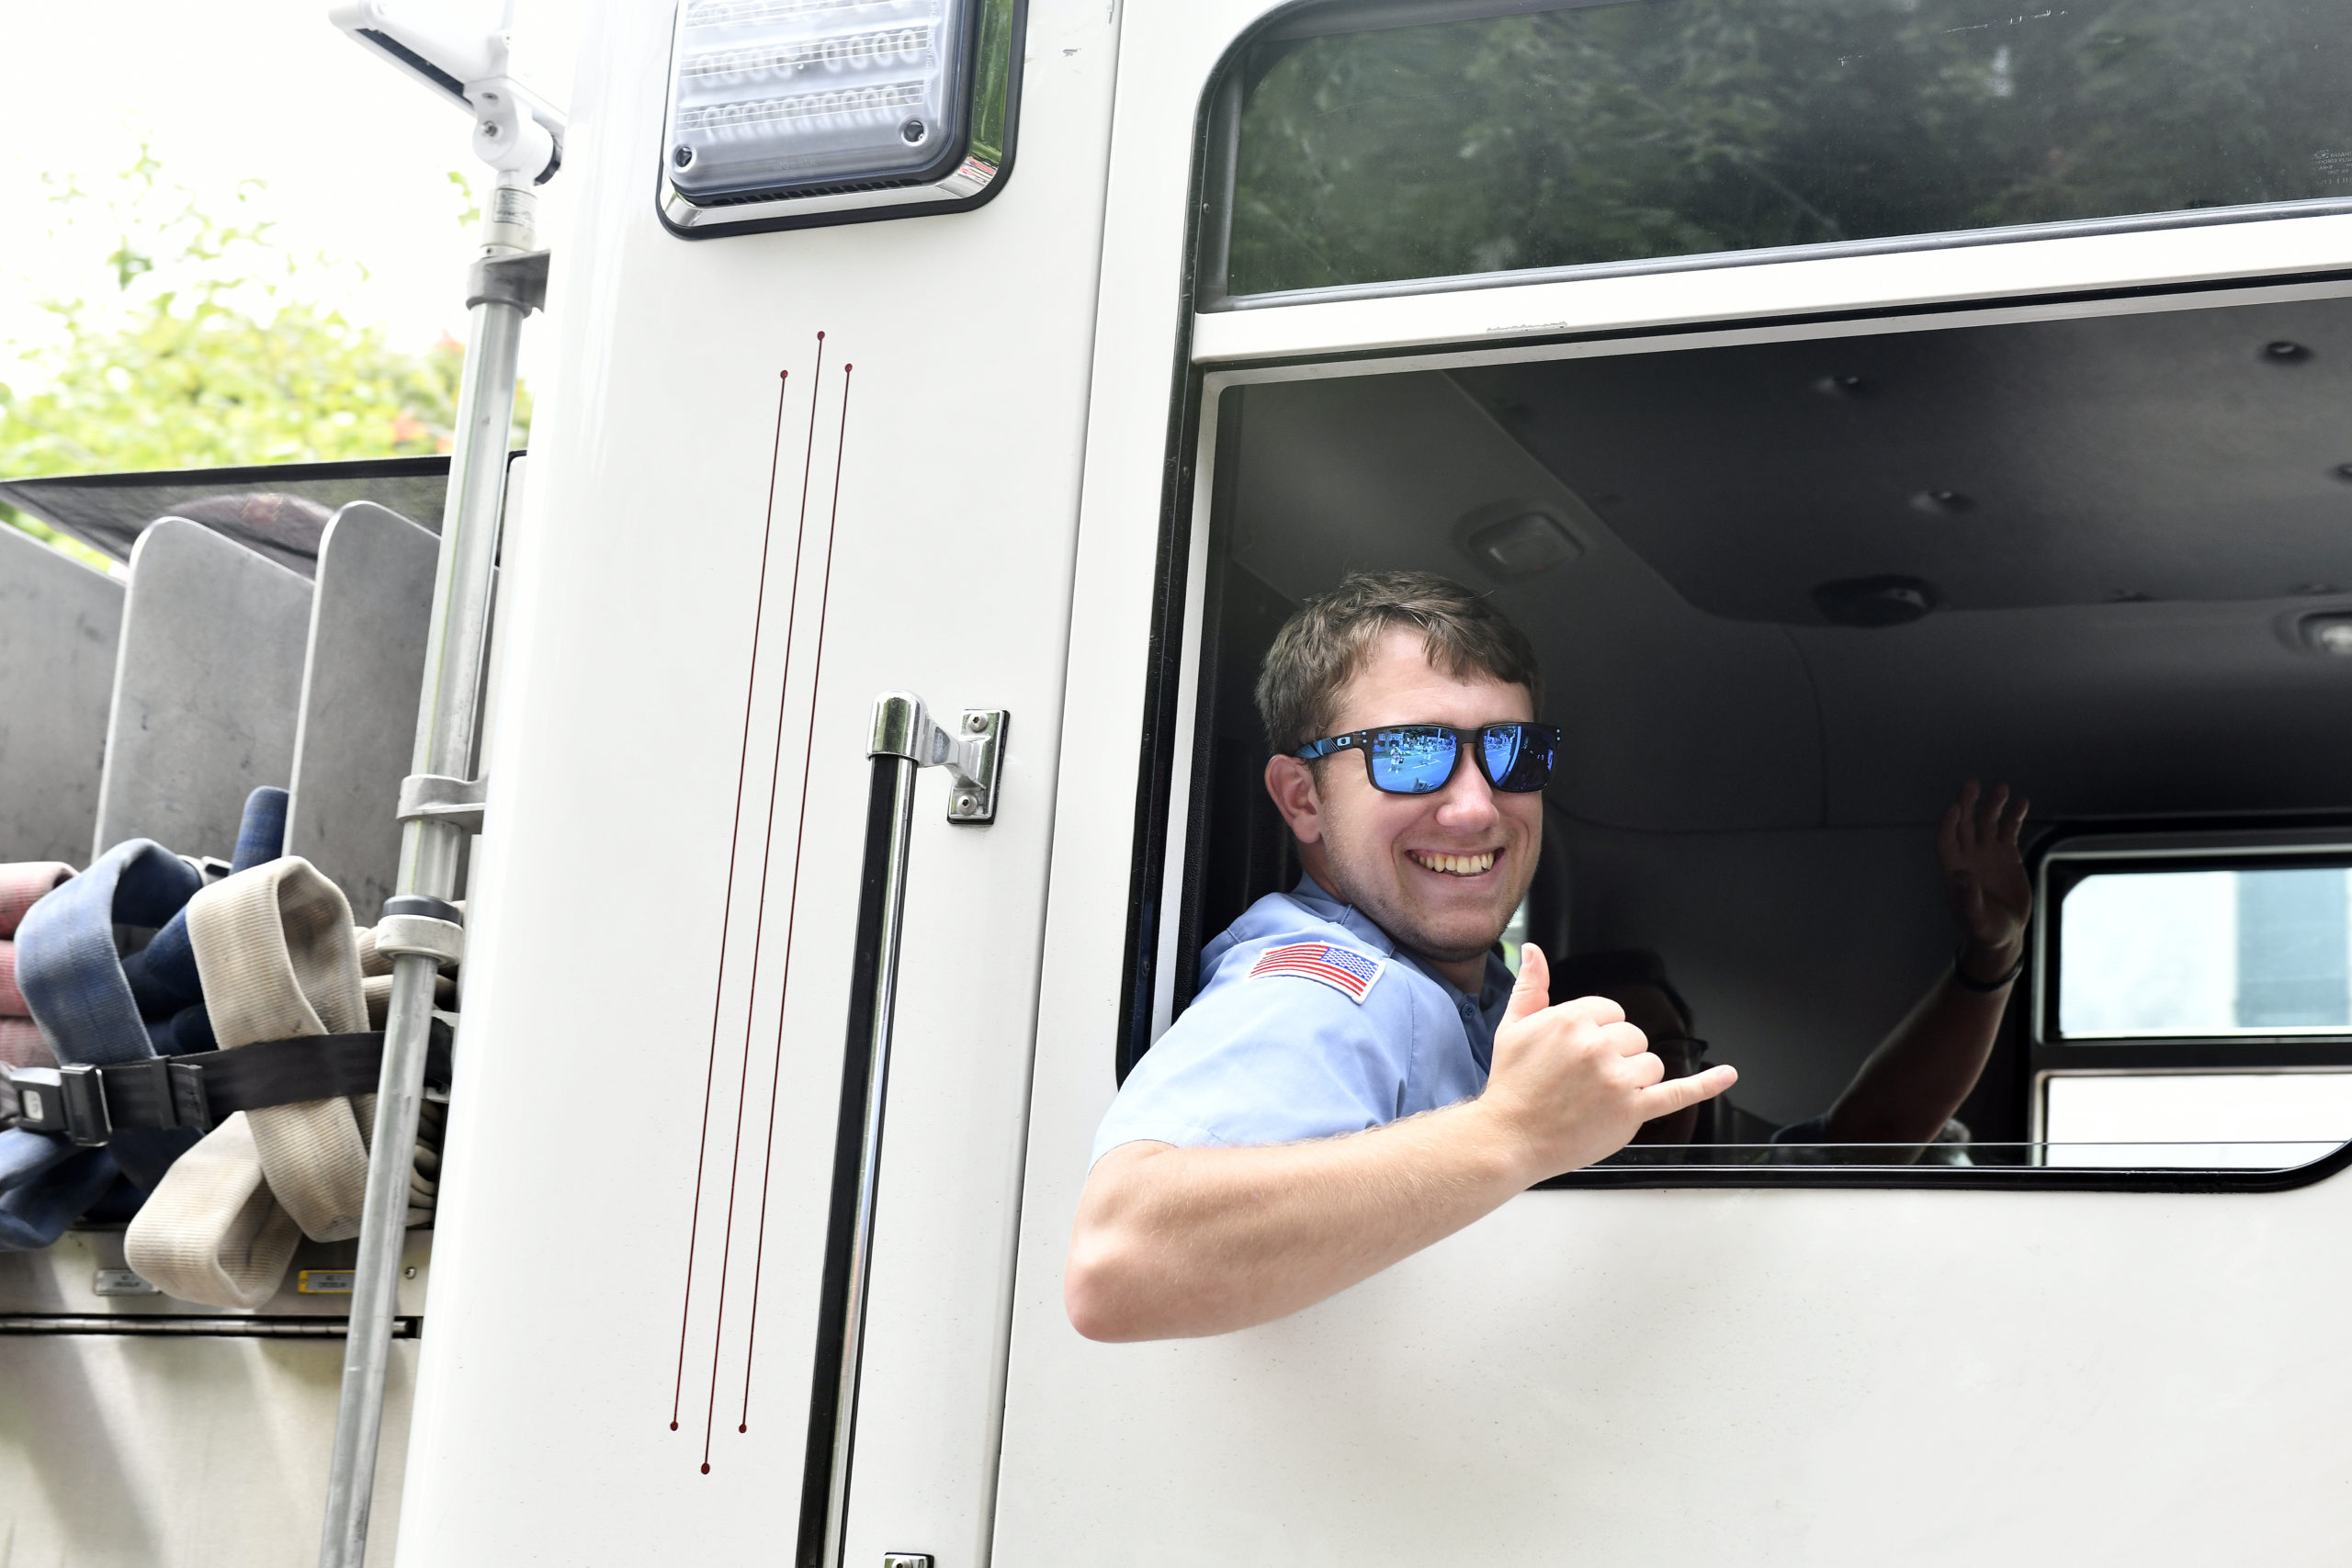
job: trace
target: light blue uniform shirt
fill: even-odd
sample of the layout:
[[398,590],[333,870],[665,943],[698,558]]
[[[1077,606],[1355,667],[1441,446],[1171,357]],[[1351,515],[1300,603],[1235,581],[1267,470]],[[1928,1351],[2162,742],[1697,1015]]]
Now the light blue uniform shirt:
[[[1502,1020],[1513,983],[1510,970],[1490,954],[1479,996],[1472,998],[1398,949],[1371,919],[1304,877],[1294,892],[1263,897],[1202,951],[1200,987],[1192,1004],[1133,1069],[1097,1133],[1093,1159],[1127,1142],[1151,1140],[1181,1146],[1272,1145],[1360,1131],[1476,1096],[1486,1083],[1495,1029]],[[1340,987],[1296,971],[1251,974],[1267,952],[1305,943],[1329,943],[1361,956],[1342,966],[1358,972],[1380,965],[1360,1001]]]

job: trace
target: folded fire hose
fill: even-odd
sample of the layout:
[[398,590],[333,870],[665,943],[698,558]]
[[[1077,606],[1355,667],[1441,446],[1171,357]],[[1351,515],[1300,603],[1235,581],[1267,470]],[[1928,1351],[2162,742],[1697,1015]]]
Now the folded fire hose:
[[[74,875],[73,868],[61,863],[18,863],[0,865],[0,1067],[54,1067],[55,1058],[33,1018],[16,979],[16,933],[25,913],[38,901]],[[0,1129],[14,1124],[17,1106],[4,1073],[0,1073]]]
[[[29,903],[16,931],[15,976],[57,1070],[153,1063],[157,1056],[208,1050],[215,1043],[185,919],[186,906],[205,877],[195,865],[148,840],[134,840],[114,847],[89,868]],[[156,1186],[172,1162],[195,1145],[197,1132],[175,1125],[133,1125],[98,1148],[45,1134],[25,1117],[19,1094],[16,1126],[0,1133],[0,1249],[45,1247],[114,1184],[114,1172],[130,1178],[130,1203]],[[285,790],[264,786],[250,793],[242,815],[232,869],[266,863],[280,852],[288,798]]]
[[74,874],[72,868],[61,863],[19,863],[0,867],[0,937],[13,937],[30,907]]
[[[116,846],[90,867],[30,906],[16,933],[16,979],[59,1064],[92,1067],[138,1063],[154,1058],[153,1041],[118,946],[117,927],[160,933],[201,883],[199,872],[151,840],[136,840]],[[24,1125],[0,1132],[0,1250],[45,1247],[124,1173],[141,1188],[153,1189],[173,1158],[193,1145],[195,1134],[171,1130],[133,1130],[102,1148],[86,1147]]]
[[[253,1107],[229,1114],[171,1169],[131,1223],[125,1243],[126,1261],[144,1279],[180,1299],[223,1306],[256,1307],[276,1292],[300,1234],[323,1242],[357,1235],[364,1201],[376,1076],[371,1065],[363,1082],[319,1080],[334,1093],[300,1101]],[[314,1056],[373,1063],[380,1057],[380,1035],[360,1047],[335,1039],[363,1033],[368,1021],[358,942],[343,892],[305,861],[288,857],[228,877],[192,898],[187,921],[214,1032],[225,1057],[260,1046],[286,1058],[306,1049]]]
[[[188,1299],[246,1305],[272,1292],[299,1230],[325,1240],[356,1234],[383,1035],[367,1032],[384,1009],[362,972],[390,972],[368,929],[354,930],[343,895],[304,862],[280,859],[287,795],[262,788],[248,800],[230,877],[193,902],[208,873],[143,840],[116,847],[80,878],[59,865],[0,866],[0,931],[48,898],[22,932],[27,943],[0,949],[0,1006],[17,979],[40,1026],[30,1040],[0,1038],[12,1125],[0,1132],[0,1250],[47,1247],[92,1203],[127,1213],[151,1189],[161,1194],[178,1158],[194,1162],[144,1231],[153,1245],[195,1267]],[[435,1203],[442,1106],[429,1104],[412,1175],[410,1224],[426,1221]],[[426,1085],[447,1089],[449,1028],[433,1022]],[[216,1223],[222,1192],[243,1185],[245,1224]],[[189,1224],[189,1199],[201,1194],[212,1207]],[[443,976],[435,1000],[453,1005],[456,987]]]

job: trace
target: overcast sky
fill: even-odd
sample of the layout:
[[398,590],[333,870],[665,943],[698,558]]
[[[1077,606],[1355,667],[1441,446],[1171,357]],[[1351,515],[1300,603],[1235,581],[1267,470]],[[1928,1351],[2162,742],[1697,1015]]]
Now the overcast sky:
[[[204,192],[218,213],[240,179],[268,182],[262,207],[289,250],[363,264],[370,275],[334,274],[329,300],[354,321],[383,326],[397,347],[421,349],[444,331],[464,335],[463,279],[474,236],[456,220],[464,202],[446,175],[462,169],[484,190],[488,171],[470,155],[468,116],[350,40],[328,22],[323,0],[0,0],[0,381],[27,382],[10,344],[39,341],[47,320],[32,302],[40,295],[96,295],[112,287],[100,244],[54,243],[43,174],[73,174],[94,185],[130,164],[143,138],[170,179]],[[580,0],[516,0],[516,65],[553,100],[568,99]],[[560,175],[546,194],[560,199]]]

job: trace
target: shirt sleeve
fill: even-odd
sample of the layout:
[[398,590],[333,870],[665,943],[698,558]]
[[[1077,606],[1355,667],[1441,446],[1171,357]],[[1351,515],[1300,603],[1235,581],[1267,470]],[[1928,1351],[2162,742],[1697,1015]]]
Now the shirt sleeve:
[[1412,1008],[1397,976],[1385,974],[1361,1004],[1318,980],[1288,975],[1246,976],[1246,965],[1230,963],[1133,1070],[1100,1128],[1092,1149],[1094,1161],[1125,1143],[1148,1139],[1181,1146],[1261,1145],[1331,1136],[1386,1123],[1399,1115],[1414,1043]]

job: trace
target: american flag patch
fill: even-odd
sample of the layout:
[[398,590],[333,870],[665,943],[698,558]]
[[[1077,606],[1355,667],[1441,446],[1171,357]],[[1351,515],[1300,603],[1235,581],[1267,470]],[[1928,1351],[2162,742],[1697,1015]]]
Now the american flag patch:
[[1250,966],[1249,979],[1270,976],[1296,976],[1326,983],[1360,1004],[1384,970],[1385,962],[1345,946],[1317,942],[1287,945],[1267,951]]

